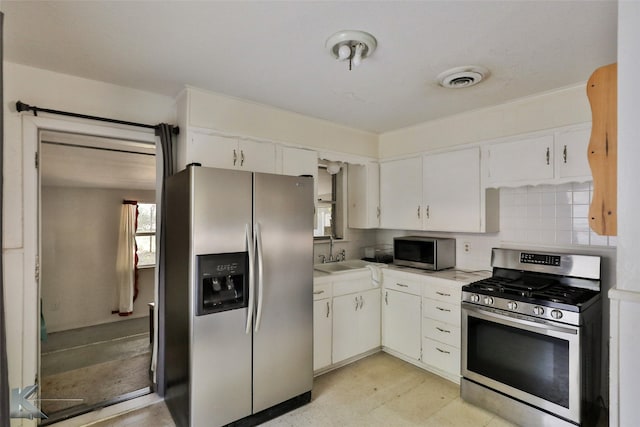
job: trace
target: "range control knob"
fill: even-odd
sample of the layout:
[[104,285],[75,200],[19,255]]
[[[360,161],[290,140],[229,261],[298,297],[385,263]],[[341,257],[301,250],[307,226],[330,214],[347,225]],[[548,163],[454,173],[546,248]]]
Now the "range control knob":
[[552,318],[556,319],[560,319],[563,317],[563,313],[559,310],[552,310],[550,314]]
[[507,304],[507,308],[511,310],[513,310],[517,309],[518,306],[516,302],[512,301],[509,301]]
[[472,294],[470,297],[470,301],[474,303],[478,303],[480,300],[480,296],[477,294]]
[[539,316],[544,314],[544,308],[543,308],[539,306],[535,306],[533,309],[533,312],[534,314]]
[[493,305],[494,301],[492,297],[488,296],[486,297],[485,297],[483,301],[485,305]]

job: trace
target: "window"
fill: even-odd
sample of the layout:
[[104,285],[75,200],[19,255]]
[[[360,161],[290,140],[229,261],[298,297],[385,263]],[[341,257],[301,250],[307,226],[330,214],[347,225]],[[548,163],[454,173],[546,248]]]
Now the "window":
[[138,260],[138,267],[153,267],[156,263],[156,205],[152,204],[138,203],[138,214],[136,234],[136,240]]
[[326,238],[330,237],[337,238],[342,238],[342,189],[342,169],[338,173],[330,174],[327,170],[326,165],[320,165],[318,169],[318,194],[316,216],[314,233],[314,237],[319,238]]

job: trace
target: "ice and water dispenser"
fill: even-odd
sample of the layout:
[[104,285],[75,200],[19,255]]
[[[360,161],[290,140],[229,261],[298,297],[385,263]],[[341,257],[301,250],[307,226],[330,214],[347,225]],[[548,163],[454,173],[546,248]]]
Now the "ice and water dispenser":
[[248,303],[248,256],[246,252],[201,255],[197,255],[197,274],[196,315],[202,315],[246,307]]

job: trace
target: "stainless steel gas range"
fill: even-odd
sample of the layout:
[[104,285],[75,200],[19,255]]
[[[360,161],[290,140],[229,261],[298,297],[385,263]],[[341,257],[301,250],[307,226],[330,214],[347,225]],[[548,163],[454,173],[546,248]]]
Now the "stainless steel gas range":
[[462,287],[462,321],[461,394],[463,399],[492,411],[521,426],[594,425],[598,417],[598,395],[600,387],[601,321],[600,272],[601,258],[596,256],[500,249],[492,249],[492,277]]

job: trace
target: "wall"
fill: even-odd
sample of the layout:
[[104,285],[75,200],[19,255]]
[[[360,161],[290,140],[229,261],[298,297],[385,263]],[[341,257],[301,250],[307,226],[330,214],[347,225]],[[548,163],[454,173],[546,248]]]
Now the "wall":
[[325,121],[305,116],[287,111],[194,88],[188,88],[181,96],[180,104],[185,103],[178,111],[186,110],[187,117],[179,119],[187,125],[213,129],[234,135],[309,147],[318,150],[326,150],[376,158],[378,135]]
[[23,165],[33,166],[32,152],[23,157],[22,118],[15,110],[15,102],[19,100],[29,104],[45,108],[57,109],[144,123],[176,122],[175,103],[172,98],[137,90],[20,65],[4,61],[3,65],[4,81],[4,155],[3,242],[5,307],[10,388],[33,384],[34,379],[30,374],[32,362],[36,356],[29,352],[36,337],[24,336],[24,307],[38,302],[24,300],[24,295],[33,281],[33,272],[24,272],[24,266],[29,264],[25,258],[25,245],[23,220],[25,197],[23,190]]
[[508,103],[455,115],[382,134],[379,139],[379,155],[381,159],[449,147],[457,145],[487,140],[591,121],[591,113],[586,93],[585,85],[582,84],[513,101]]
[[640,425],[640,406],[637,398],[640,394],[640,372],[637,367],[640,359],[640,342],[637,331],[640,324],[640,234],[638,215],[640,208],[640,201],[637,184],[640,179],[640,169],[637,164],[640,157],[640,128],[637,123],[640,112],[640,83],[637,78],[637,71],[640,67],[640,1],[619,1],[618,6],[618,87],[625,90],[618,90],[618,261],[617,272],[618,276],[617,289],[610,293],[612,308],[611,397],[610,420],[612,426],[633,426]]
[[[110,312],[117,308],[117,280],[115,267],[122,199],[135,200],[145,203],[155,203],[155,191],[62,187],[48,187],[42,187],[42,212],[41,287],[42,309],[48,333],[126,319]],[[138,275],[139,294],[134,304],[134,311],[131,317],[148,316],[148,302],[154,301],[154,269],[142,269]]]

